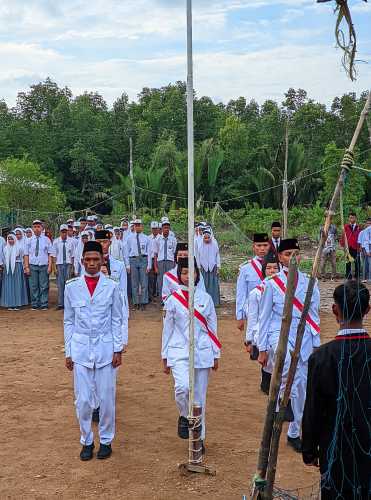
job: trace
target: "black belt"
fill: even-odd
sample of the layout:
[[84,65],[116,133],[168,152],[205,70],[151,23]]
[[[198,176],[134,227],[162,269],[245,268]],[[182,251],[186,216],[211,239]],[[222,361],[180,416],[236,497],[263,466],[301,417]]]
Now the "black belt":
[[146,254],[140,254],[142,255],[134,256],[128,257],[131,258],[146,257],[148,257],[148,255]]

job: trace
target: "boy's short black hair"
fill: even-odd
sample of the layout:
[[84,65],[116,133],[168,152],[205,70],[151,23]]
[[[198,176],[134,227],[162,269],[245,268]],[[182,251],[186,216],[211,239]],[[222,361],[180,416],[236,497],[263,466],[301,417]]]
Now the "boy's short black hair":
[[349,216],[352,216],[357,217],[357,214],[356,213],[352,211],[352,212],[349,213]]
[[370,299],[370,294],[367,288],[362,284],[354,280],[350,280],[336,287],[333,294],[333,298],[335,302],[340,308],[342,316],[345,321],[358,321],[363,318],[369,305]]

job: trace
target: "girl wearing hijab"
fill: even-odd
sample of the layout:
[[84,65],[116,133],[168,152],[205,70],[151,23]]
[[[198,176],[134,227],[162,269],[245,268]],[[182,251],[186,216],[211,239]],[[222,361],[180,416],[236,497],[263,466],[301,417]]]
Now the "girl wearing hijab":
[[75,249],[74,260],[74,272],[75,276],[80,276],[82,271],[82,254],[84,246],[89,240],[89,231],[82,231],[79,239]]
[[7,237],[7,243],[3,251],[3,264],[4,266],[2,287],[0,301],[0,306],[9,308],[7,310],[17,310],[21,307],[28,304],[26,283],[23,266],[23,260],[24,252],[22,246],[18,244],[16,236],[14,233],[10,233]]
[[221,263],[218,243],[212,235],[211,228],[204,228],[202,240],[198,245],[197,260],[204,280],[207,293],[212,297],[215,306],[221,305],[220,304],[219,272]]
[[31,230],[33,229],[29,227],[25,229],[25,235],[27,239],[32,238],[32,237],[34,234],[33,230]]
[[23,228],[19,227],[18,227],[14,229],[14,233],[16,237],[17,241],[16,242],[19,247],[23,250],[26,242],[24,236],[24,232]]

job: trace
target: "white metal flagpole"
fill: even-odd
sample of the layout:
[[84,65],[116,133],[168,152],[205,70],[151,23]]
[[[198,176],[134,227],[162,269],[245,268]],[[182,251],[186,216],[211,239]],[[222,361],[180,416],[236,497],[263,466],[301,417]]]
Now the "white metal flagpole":
[[[188,243],[189,265],[189,417],[193,419],[194,387],[194,135],[193,112],[193,58],[192,35],[192,0],[187,0],[187,135],[188,157]],[[190,440],[190,449],[192,444]]]

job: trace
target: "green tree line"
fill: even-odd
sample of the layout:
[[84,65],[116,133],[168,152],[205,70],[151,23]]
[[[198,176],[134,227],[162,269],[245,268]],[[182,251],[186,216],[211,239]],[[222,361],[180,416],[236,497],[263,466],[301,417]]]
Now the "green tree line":
[[[135,102],[130,102],[125,92],[109,107],[100,93],[90,93],[74,96],[69,88],[62,88],[48,78],[42,82],[32,85],[28,92],[19,92],[14,108],[0,100],[0,163],[9,176],[14,159],[34,163],[39,170],[43,183],[52,182],[54,202],[59,208],[62,198],[55,195],[54,188],[59,187],[68,208],[76,211],[100,202],[99,213],[111,213],[117,204],[121,210],[129,210],[131,203],[131,184],[129,174],[129,136],[133,139],[134,174],[137,186],[137,206],[151,208],[184,207],[187,189],[186,118],[186,86],[183,81],[160,88],[143,88]],[[256,204],[260,207],[278,209],[282,203],[282,189],[267,189],[282,183],[285,152],[285,126],[289,123],[289,151],[288,156],[289,206],[309,206],[318,201],[325,205],[332,191],[343,151],[349,143],[366,97],[366,91],[359,96],[352,92],[335,98],[329,107],[310,99],[304,89],[288,89],[281,104],[269,99],[260,105],[255,101],[241,97],[226,104],[213,102],[208,96],[194,97],[195,137],[195,178],[197,203],[230,200],[222,203],[226,211]],[[348,182],[346,198],[349,204],[366,205],[371,188],[370,177],[357,171],[352,173]],[[365,126],[358,143],[356,160],[359,166],[370,166],[370,138]],[[3,192],[1,202],[7,201]]]

